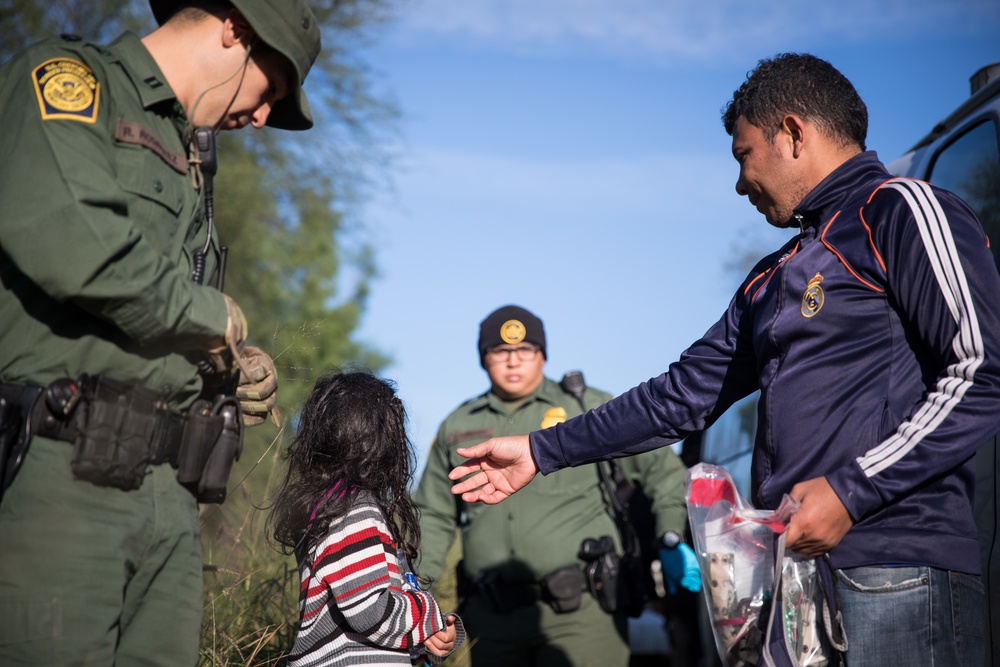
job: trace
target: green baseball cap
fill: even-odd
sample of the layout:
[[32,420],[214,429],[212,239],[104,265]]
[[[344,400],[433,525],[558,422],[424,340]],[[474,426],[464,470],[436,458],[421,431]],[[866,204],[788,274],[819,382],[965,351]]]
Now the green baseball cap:
[[[230,4],[244,16],[260,39],[267,45],[283,55],[292,65],[298,78],[298,82],[293,82],[290,93],[274,105],[265,124],[279,129],[304,130],[313,127],[313,121],[302,85],[321,48],[320,30],[316,16],[304,0],[229,0]],[[160,26],[165,22],[179,9],[194,4],[188,0],[149,0],[154,17]]]

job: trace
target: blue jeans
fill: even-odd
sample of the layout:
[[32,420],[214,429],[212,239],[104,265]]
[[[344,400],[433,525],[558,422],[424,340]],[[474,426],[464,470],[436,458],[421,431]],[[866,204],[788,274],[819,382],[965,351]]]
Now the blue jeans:
[[985,600],[981,577],[927,567],[860,567],[836,571],[837,588],[848,644],[847,667],[974,667],[982,665],[984,654],[983,640]]

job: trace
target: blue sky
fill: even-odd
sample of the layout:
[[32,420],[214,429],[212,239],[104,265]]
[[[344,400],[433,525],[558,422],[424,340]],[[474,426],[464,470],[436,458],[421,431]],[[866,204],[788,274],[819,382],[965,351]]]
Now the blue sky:
[[759,256],[779,245],[790,233],[774,229],[733,189],[737,171],[719,112],[759,59],[787,51],[809,52],[829,60],[853,82],[870,109],[869,146],[887,163],[902,154],[969,95],[968,78],[981,66],[1000,60],[1000,3],[996,0],[843,0],[836,2],[629,0],[426,0],[404,2],[396,20],[379,32],[366,57],[403,112],[392,188],[379,191],[360,211],[367,239],[375,246],[380,269],[358,337],[396,360],[383,374],[395,380],[409,413],[411,435],[421,463],[440,421],[459,404],[489,387],[475,350],[479,322],[497,306],[516,302],[544,319],[548,341],[547,375],[557,379],[568,369],[582,369],[589,384],[617,394],[661,372],[719,317],[743,275],[731,266],[744,252]]

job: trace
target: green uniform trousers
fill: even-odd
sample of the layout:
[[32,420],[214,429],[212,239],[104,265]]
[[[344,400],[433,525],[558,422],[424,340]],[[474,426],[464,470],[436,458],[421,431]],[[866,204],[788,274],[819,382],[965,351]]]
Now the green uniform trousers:
[[510,614],[497,614],[489,601],[479,596],[470,596],[463,607],[462,616],[467,628],[479,630],[480,635],[470,634],[472,666],[478,667],[627,667],[629,660],[629,649],[627,636],[627,618],[608,615],[587,592],[582,595],[580,608],[572,612],[557,614],[545,603],[538,603],[513,610]]
[[197,505],[192,495],[177,483],[174,469],[168,464],[150,466],[140,489],[128,492],[74,479],[70,469],[72,445],[37,437],[32,441],[24,464],[0,505],[0,665],[133,667],[138,666],[194,666],[198,660],[198,645],[202,616],[202,576]]

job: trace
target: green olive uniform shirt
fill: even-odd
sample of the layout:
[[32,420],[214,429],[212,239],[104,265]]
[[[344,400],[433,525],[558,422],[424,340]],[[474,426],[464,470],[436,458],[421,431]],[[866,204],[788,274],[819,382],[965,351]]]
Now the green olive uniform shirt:
[[[172,399],[173,408],[191,402],[202,384],[194,365],[178,352],[193,340],[221,336],[226,326],[226,309],[221,294],[211,287],[197,285],[191,281],[191,254],[204,245],[206,230],[200,210],[200,196],[188,175],[184,111],[154,60],[138,38],[127,33],[107,47],[69,40],[50,40],[17,55],[0,70],[0,156],[0,278],[4,284],[0,298],[0,380],[44,385],[60,377],[76,378],[82,373],[105,374],[124,382],[141,384]],[[210,251],[207,274],[216,264]]]

